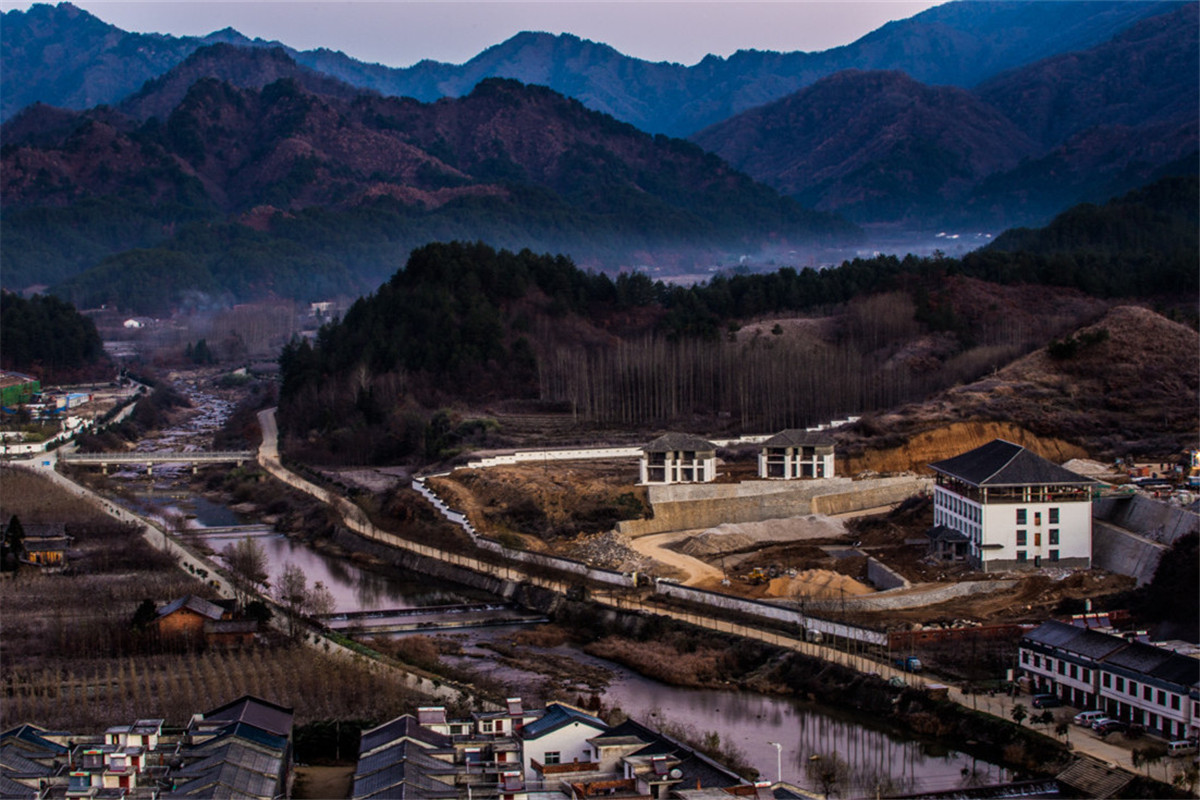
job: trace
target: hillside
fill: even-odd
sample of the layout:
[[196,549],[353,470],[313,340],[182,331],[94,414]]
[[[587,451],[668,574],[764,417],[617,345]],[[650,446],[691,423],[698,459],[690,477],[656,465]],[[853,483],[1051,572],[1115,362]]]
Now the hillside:
[[[982,438],[1023,436],[1018,430],[987,428],[998,423],[1018,428],[1048,442],[1060,441],[1046,456],[1060,460],[1082,456],[1110,459],[1121,456],[1165,456],[1194,445],[1200,429],[1195,397],[1200,396],[1200,338],[1195,331],[1139,306],[1120,306],[1051,346],[1041,348],[976,381],[948,389],[926,400],[865,418],[844,441],[850,470],[892,471],[921,468],[925,463],[963,451],[965,439],[974,443],[958,426],[982,426]],[[1075,347],[1062,348],[1062,342],[1075,342]]]
[[1050,57],[1003,73],[968,92],[947,87],[931,87],[896,73],[841,72],[781,100],[753,109],[695,134],[693,140],[759,180],[816,208],[842,213],[855,221],[998,227],[1037,221],[1082,201],[1102,201],[1165,175],[1192,174],[1200,141],[1200,87],[1194,77],[1200,70],[1200,18],[1194,3],[1142,21],[1091,48]]
[[[1179,6],[1174,2],[1011,2],[949,3],[887,25],[846,46],[816,53],[741,51],[727,58],[711,56],[692,66],[649,62],[621,54],[609,46],[568,35],[521,33],[460,65],[424,61],[402,70],[364,63],[330,50],[286,51],[300,64],[364,89],[426,101],[469,94],[479,81],[495,76],[542,84],[649,132],[685,136],[757,105],[775,100],[843,69],[900,70],[928,84],[969,87],[995,74],[1054,54],[1086,48],[1103,41],[1137,21]],[[168,71],[199,47],[218,42],[269,48],[281,43],[250,40],[230,28],[201,38],[126,33],[67,3],[5,13],[0,35],[0,121],[35,102],[81,110],[102,103],[114,105],[147,81]]]
[[[620,265],[635,252],[640,263],[653,263],[656,251],[683,260],[725,246],[754,249],[763,241],[796,242],[857,235],[854,227],[831,216],[806,210],[686,142],[648,135],[548,90],[508,81],[484,81],[466,98],[427,103],[360,93],[346,98],[344,86],[323,80],[316,94],[291,76],[258,88],[242,88],[209,76],[196,80],[164,119],[160,110],[179,93],[182,80],[169,75],[130,100],[127,110],[158,114],[145,121],[104,107],[69,115],[34,107],[6,125],[0,175],[6,248],[15,255],[3,278],[11,286],[62,281],[100,253],[155,245],[192,259],[196,280],[172,288],[231,293],[237,299],[267,290],[303,297],[317,286],[271,286],[269,259],[259,256],[237,267],[239,286],[213,274],[210,258],[223,258],[212,227],[173,229],[180,221],[251,213],[265,238],[283,228],[285,258],[296,253],[296,235],[334,261],[314,268],[325,275],[365,276],[362,290],[394,269],[398,251],[442,238],[484,239],[515,247],[537,246],[572,251],[600,267]],[[244,79],[262,74],[245,66],[266,63],[277,71],[288,64],[278,50],[249,56],[234,48],[210,48],[178,68],[189,77],[221,64],[220,72]],[[340,221],[305,231],[288,221],[305,208]],[[91,202],[91,216],[64,240],[58,221]],[[365,234],[345,251],[328,245],[345,243],[347,229]],[[106,252],[102,248],[124,230],[128,239]],[[252,237],[253,232],[227,230],[225,240]],[[85,292],[78,302],[105,301]],[[158,225],[157,242],[146,232]]]
[[779,101],[745,113],[697,134],[693,140],[738,168],[818,209],[834,209],[854,220],[911,221],[944,213],[945,208],[961,200],[982,177],[1012,168],[1038,150],[1037,144],[997,111],[962,89],[926,86],[899,72],[860,72],[848,69]]

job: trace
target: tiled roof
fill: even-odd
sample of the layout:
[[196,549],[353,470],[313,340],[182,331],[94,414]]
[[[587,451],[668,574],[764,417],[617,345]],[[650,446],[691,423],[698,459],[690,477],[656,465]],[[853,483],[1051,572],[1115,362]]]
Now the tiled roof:
[[1097,660],[1106,658],[1111,654],[1128,646],[1128,642],[1122,638],[1079,627],[1055,620],[1049,620],[1025,634],[1025,639],[1051,647],[1060,648],[1069,652]]
[[1114,667],[1122,668],[1167,682],[1189,687],[1197,686],[1200,682],[1200,660],[1178,654],[1152,645],[1139,642],[1132,642],[1125,648],[1106,659],[1105,663]]
[[830,447],[835,445],[835,440],[830,434],[824,431],[809,431],[802,429],[786,429],[762,442],[764,447]]
[[170,602],[158,610],[158,617],[163,618],[185,607],[205,617],[215,620],[220,619],[224,612],[220,606],[190,594]]
[[937,525],[927,531],[927,535],[931,541],[960,542],[965,542],[969,541],[969,537],[964,533],[955,529],[942,525]]
[[355,779],[368,776],[398,762],[408,763],[414,768],[426,774],[454,774],[456,768],[453,764],[430,755],[428,750],[410,740],[404,740],[360,758],[355,774]]
[[678,433],[666,433],[641,448],[643,452],[694,451],[716,451],[716,445],[699,437],[690,434]]
[[[0,734],[0,742],[6,742],[11,739],[21,743],[26,755],[34,758],[49,757],[68,753],[68,748],[45,737],[46,731],[33,725],[24,724]],[[30,756],[30,752],[35,750],[44,753]]]
[[547,705],[546,712],[540,718],[524,726],[521,731],[521,737],[527,741],[541,737],[572,723],[581,723],[600,731],[605,731],[609,727],[600,719],[574,708],[557,703]]
[[1018,445],[997,438],[989,443],[957,456],[929,464],[932,470],[961,480],[975,486],[999,487],[1033,485],[1084,485],[1096,483],[1092,480],[1058,466]]
[[431,748],[445,748],[453,745],[450,737],[431,730],[419,724],[416,718],[411,715],[403,715],[377,727],[363,732],[360,741],[360,753],[368,753],[388,744],[406,739],[412,739]]
[[247,695],[204,714],[203,718],[207,721],[239,721],[281,736],[290,737],[292,728],[293,710],[261,699]]
[[455,787],[432,777],[415,762],[399,761],[369,774],[355,777],[351,797],[360,800],[367,798],[458,798],[458,793]]
[[55,771],[53,767],[32,760],[18,748],[12,745],[6,745],[0,748],[0,767],[5,775],[24,778],[49,777]]
[[0,775],[0,797],[7,798],[13,798],[13,800],[35,800],[38,796],[38,790],[20,783],[10,778],[6,775]]

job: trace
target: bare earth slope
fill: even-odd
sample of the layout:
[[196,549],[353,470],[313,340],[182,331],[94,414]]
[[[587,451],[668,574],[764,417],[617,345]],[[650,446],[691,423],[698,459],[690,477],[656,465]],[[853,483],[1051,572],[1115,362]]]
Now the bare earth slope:
[[1200,334],[1143,307],[1123,306],[1111,309],[1101,320],[1072,334],[1077,344],[1073,356],[1054,358],[1044,347],[977,381],[945,391],[924,402],[862,420],[844,443],[847,470],[852,473],[864,470],[891,471],[922,468],[927,462],[950,456],[999,436],[1030,447],[1055,462],[1088,455],[1105,459],[1128,454],[1169,455],[1195,441],[1200,425],[1196,403],[1200,390]]

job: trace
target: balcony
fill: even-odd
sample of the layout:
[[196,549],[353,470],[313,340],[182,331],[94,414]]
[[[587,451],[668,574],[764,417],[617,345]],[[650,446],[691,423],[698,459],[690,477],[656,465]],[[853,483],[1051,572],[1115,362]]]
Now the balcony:
[[582,762],[576,761],[553,764],[543,764],[535,759],[531,759],[531,768],[544,777],[587,772],[598,772],[600,767],[599,762]]

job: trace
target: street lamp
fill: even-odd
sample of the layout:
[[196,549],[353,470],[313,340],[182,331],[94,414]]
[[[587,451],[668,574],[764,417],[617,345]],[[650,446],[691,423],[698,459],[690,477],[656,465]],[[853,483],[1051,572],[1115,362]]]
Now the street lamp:
[[782,783],[782,744],[772,741],[767,743],[772,746],[777,750],[777,783]]

